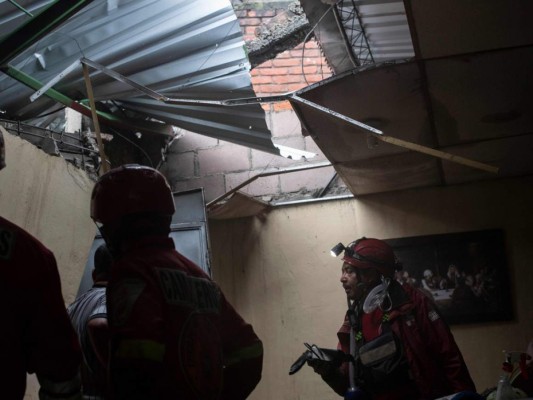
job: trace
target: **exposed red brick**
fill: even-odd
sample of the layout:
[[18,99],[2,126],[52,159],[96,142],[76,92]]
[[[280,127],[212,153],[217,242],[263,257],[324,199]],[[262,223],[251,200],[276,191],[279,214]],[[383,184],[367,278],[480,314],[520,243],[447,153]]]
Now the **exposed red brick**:
[[290,50],[290,57],[295,58],[300,58],[302,57],[303,49],[292,49],[294,50]]
[[307,85],[304,83],[302,84],[291,84],[287,85],[287,87],[288,91],[295,91],[301,89]]
[[324,77],[327,77],[320,74],[307,74],[306,73],[305,78],[308,81],[306,82],[312,83],[320,81],[326,78]]
[[287,50],[280,53],[276,56],[276,59],[286,59],[291,58],[290,50]]
[[287,58],[289,59],[274,59],[273,61],[273,65],[276,67],[287,67],[291,66],[300,65],[300,60],[292,58]]
[[291,67],[287,69],[287,74],[300,75],[302,74],[302,67],[300,64],[299,66]]
[[253,34],[255,37],[256,27],[257,26],[245,26],[244,29],[245,34]]
[[318,43],[314,40],[312,40],[305,43],[305,48],[308,49],[317,49],[319,48]]
[[251,71],[253,72],[261,68],[267,68],[272,67],[272,60],[268,60],[259,65]]
[[252,81],[252,85],[254,90],[257,95],[264,95],[268,93],[267,85],[258,85],[253,83],[253,79]]
[[298,89],[306,85],[304,84],[301,83],[297,84],[290,84],[270,85],[271,93],[274,94],[279,94],[288,92],[294,90],[289,87],[294,86],[298,86]]
[[290,104],[290,102],[286,101],[285,102],[281,102],[277,103],[274,104],[273,111],[278,112],[278,111],[291,110],[292,108]]
[[272,83],[273,81],[273,77],[271,76],[264,76],[258,75],[260,76],[252,76],[252,82],[254,86],[261,84],[265,84]]
[[315,74],[319,72],[319,68],[315,65],[311,66],[306,66],[302,67],[304,68],[299,70],[301,74],[303,69],[303,73],[306,75],[306,76],[310,74]]
[[261,25],[262,22],[261,19],[257,18],[243,18],[245,19],[241,19],[240,22],[241,26],[245,26],[246,28],[249,26],[257,26]]
[[311,57],[321,58],[322,56],[321,52],[317,49],[306,49],[304,53],[303,54],[305,58],[313,58]]
[[279,68],[262,68],[260,74],[263,75],[269,76],[272,75],[281,75],[286,74],[286,70]]
[[275,75],[277,76],[272,76],[272,82],[276,84],[296,83],[303,82],[303,79],[301,75]]

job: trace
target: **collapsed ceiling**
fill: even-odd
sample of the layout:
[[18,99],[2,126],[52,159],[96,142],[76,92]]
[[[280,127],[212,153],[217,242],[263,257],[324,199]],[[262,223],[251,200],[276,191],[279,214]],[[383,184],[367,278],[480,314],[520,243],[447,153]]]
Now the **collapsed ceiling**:
[[[179,98],[185,101],[169,103],[148,97],[144,92],[91,67],[90,75],[101,124],[127,130],[172,137],[176,127],[279,155],[279,150],[272,144],[270,132],[266,125],[263,111],[259,104],[230,107],[209,103],[210,101],[255,96],[250,82],[249,65],[239,24],[229,0],[101,0],[87,1],[17,0],[17,2],[0,2],[0,67],[3,73],[0,77],[0,107],[5,117],[39,125],[43,121],[39,117],[57,109],[59,105],[70,107],[90,116],[90,108],[80,59],[84,58],[97,63],[144,87],[170,98]],[[54,79],[58,80],[42,97],[30,99],[40,89]],[[67,3],[78,4],[73,16],[69,18]],[[47,20],[37,18],[42,11],[48,12]],[[65,21],[57,30],[51,21]]]
[[[533,173],[533,126],[530,72],[533,66],[533,32],[529,27],[529,17],[533,11],[533,3],[523,0],[505,8],[497,1],[476,1],[426,2],[422,0],[344,0],[333,6],[310,0],[300,0],[312,24],[322,18],[320,34],[316,35],[328,60],[338,75],[300,91],[290,100],[305,129],[313,138],[355,195],[470,182],[501,177],[519,176]],[[339,47],[339,37],[345,37],[344,48]]]
[[[422,0],[299,0],[319,43],[336,76],[288,96],[304,127],[304,132],[312,137],[355,195],[531,174],[533,170],[533,145],[529,72],[532,65],[533,32],[528,26],[533,4],[526,0],[515,1],[512,7],[502,7],[496,0],[454,1],[428,4]],[[137,83],[138,88],[93,67],[90,76],[102,123],[171,138],[176,127],[276,154],[280,151],[273,146],[259,102],[234,103],[230,108],[219,101],[255,97],[248,75],[249,66],[239,25],[229,1],[127,0],[63,0],[61,5],[51,0],[20,0],[0,3],[0,69],[0,110],[9,118],[39,124],[59,103],[90,115],[81,61],[83,57]],[[58,28],[36,17],[45,9],[49,20],[67,21]],[[146,90],[182,101],[166,102],[146,95]],[[46,91],[44,96],[34,98],[37,90]],[[54,79],[58,80],[49,90],[45,85]]]

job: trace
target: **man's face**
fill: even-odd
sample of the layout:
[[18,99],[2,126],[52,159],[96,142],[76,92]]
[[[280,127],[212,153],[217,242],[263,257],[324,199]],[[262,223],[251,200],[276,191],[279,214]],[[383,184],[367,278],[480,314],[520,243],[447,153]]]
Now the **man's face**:
[[343,263],[340,281],[347,295],[350,300],[362,300],[370,290],[380,282],[380,273],[376,270],[372,268],[368,269],[359,269],[345,262]]

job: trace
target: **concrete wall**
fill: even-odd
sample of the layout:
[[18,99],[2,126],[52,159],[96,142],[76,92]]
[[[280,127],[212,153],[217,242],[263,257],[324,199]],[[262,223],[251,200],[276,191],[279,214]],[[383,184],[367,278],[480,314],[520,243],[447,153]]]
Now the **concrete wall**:
[[[319,163],[327,160],[311,137],[302,136],[301,124],[293,110],[286,110],[277,112],[268,112],[266,116],[267,123],[271,131],[274,143],[318,154],[313,158],[308,160],[302,159],[297,161],[200,135],[192,132],[182,131],[182,136],[171,144],[168,151],[166,161],[159,170],[167,177],[174,192],[203,187],[207,203],[251,178],[266,171]],[[334,176],[335,172],[333,166],[301,172],[263,177],[242,188],[240,191],[267,201],[278,199],[310,198],[324,188]],[[334,195],[350,193],[341,179],[337,177],[327,195]]]
[[437,188],[371,196],[356,200],[329,201],[274,209],[263,222],[255,218],[226,221],[210,221],[210,228],[214,277],[222,286],[228,297],[247,320],[252,323],[265,345],[264,378],[250,398],[256,400],[283,399],[334,399],[339,398],[306,366],[296,375],[288,376],[289,365],[305,350],[303,342],[312,342],[324,347],[336,347],[336,332],[342,321],[346,307],[346,300],[339,283],[341,260],[330,257],[329,249],[339,241],[346,243],[362,236],[384,238],[393,238],[499,228],[504,229],[506,240],[506,255],[510,271],[511,289],[515,314],[515,321],[500,323],[495,322],[452,326],[453,332],[480,392],[496,385],[503,357],[502,350],[524,350],[533,335],[533,310],[531,303],[533,240],[531,205],[533,201],[533,178],[519,179],[445,188]]
[[[263,104],[266,114],[266,121],[272,133],[272,143],[318,154],[312,159],[296,161],[214,139],[183,130],[181,138],[173,142],[169,149],[167,160],[160,170],[168,179],[173,189],[179,191],[204,187],[207,203],[252,177],[267,170],[299,166],[311,163],[318,163],[327,160],[311,137],[303,137],[300,123],[288,101],[274,103]],[[301,44],[280,53],[273,59],[260,64],[250,71],[251,80],[255,93],[259,96],[277,95],[300,89],[331,76],[331,71],[317,44],[313,37],[305,45]],[[252,196],[261,197],[265,200],[279,199],[306,198],[311,197],[325,187],[334,175],[335,170],[331,167],[291,174],[271,176],[257,180],[241,190]],[[243,2],[235,0],[233,2],[241,27],[244,39],[248,41],[254,40],[262,27],[281,21],[287,16],[287,7],[295,1],[271,1]],[[328,195],[344,194],[348,191],[341,179],[337,178],[332,183],[332,188]]]
[[[0,215],[21,226],[43,242],[55,255],[60,273],[63,295],[66,305],[74,300],[87,259],[87,255],[95,235],[96,229],[89,216],[90,195],[93,183],[83,171],[66,162],[61,158],[48,155],[30,143],[3,131],[6,144],[6,168],[0,172]],[[26,399],[37,399],[35,378],[30,376]]]

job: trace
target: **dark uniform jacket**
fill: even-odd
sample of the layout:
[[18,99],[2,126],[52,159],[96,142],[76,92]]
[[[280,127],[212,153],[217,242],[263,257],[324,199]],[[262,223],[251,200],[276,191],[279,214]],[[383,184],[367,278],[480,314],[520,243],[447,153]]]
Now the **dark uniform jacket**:
[[24,397],[26,386],[26,373],[36,373],[41,383],[41,389],[51,395],[58,394],[79,393],[79,379],[77,379],[81,357],[78,341],[67,314],[61,291],[60,279],[55,259],[52,253],[30,234],[12,223],[0,217],[0,313],[3,322],[0,331],[0,353],[2,361],[0,373],[0,398],[16,400]]
[[111,335],[111,380],[116,399],[197,399],[208,400],[223,399],[234,400],[245,399],[255,387],[261,378],[263,351],[262,343],[253,331],[252,326],[246,323],[226,300],[221,290],[202,269],[176,251],[172,239],[165,237],[151,237],[139,241],[113,265],[107,291],[108,318]]

